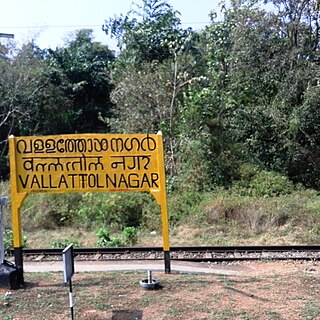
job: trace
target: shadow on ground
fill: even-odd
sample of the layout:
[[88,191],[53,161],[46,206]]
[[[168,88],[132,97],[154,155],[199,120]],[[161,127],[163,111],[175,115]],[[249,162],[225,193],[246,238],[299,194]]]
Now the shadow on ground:
[[130,319],[135,320],[141,320],[143,315],[143,311],[139,310],[114,310],[112,313],[112,320],[126,320]]

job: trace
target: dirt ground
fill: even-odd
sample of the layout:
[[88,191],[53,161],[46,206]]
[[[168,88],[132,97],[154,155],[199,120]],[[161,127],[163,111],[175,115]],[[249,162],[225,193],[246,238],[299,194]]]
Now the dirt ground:
[[[228,319],[320,319],[320,285],[319,281],[320,265],[316,262],[263,262],[213,266],[212,273],[174,272],[167,274],[163,272],[153,272],[153,277],[160,282],[160,287],[156,290],[146,290],[139,285],[139,281],[146,279],[146,273],[134,271],[77,272],[73,277],[74,319],[148,320],[166,320],[181,319],[185,320]],[[61,272],[25,272],[26,288],[12,291],[5,289],[0,289],[0,320],[10,320],[71,319],[68,294],[68,286],[63,285],[63,277]],[[236,271],[234,273],[226,272],[215,273],[214,268]]]

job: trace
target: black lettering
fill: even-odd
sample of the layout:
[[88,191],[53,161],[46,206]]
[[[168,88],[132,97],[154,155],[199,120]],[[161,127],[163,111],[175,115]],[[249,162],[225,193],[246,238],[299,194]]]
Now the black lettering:
[[68,189],[68,186],[66,178],[63,174],[60,176],[60,180],[58,184],[58,186],[59,190],[62,186],[63,184],[65,188]]
[[132,188],[139,188],[139,175],[134,173],[130,174],[128,176],[129,187]]
[[107,173],[106,175],[106,187],[109,188],[109,181],[112,185],[114,189],[115,188],[117,187],[116,180],[117,182],[116,175],[115,173],[113,176],[113,181],[111,178]]
[[54,171],[58,171],[59,170],[63,171],[63,166],[60,162],[60,158],[56,158],[56,159],[58,163],[50,163],[48,166],[48,171],[51,171],[52,166],[54,170]]
[[40,171],[44,172],[47,165],[47,163],[41,164],[39,162],[36,166],[36,170],[34,171]]
[[125,174],[121,174],[120,177],[118,185],[118,188],[121,188],[121,185],[124,184],[126,188],[128,188],[128,184],[124,175]]
[[24,160],[23,164],[23,168],[27,171],[34,171],[33,164],[33,158],[24,158],[22,159],[27,159],[29,160]]
[[[96,138],[94,140],[94,151],[98,152],[105,151],[107,151],[103,149],[106,148],[105,145],[106,144],[101,142],[103,141],[101,141]],[[105,140],[107,139],[102,139]]]
[[122,138],[112,138],[111,141],[111,150],[114,152],[119,152],[123,151],[124,147]]
[[96,187],[101,188],[105,187],[102,185],[100,185],[99,181],[100,183],[100,178],[99,174],[96,174],[96,178],[97,184],[96,182]]
[[141,188],[143,188],[145,183],[147,184],[150,189],[151,185],[150,187],[150,181],[149,181],[147,173],[144,173],[141,181]]
[[[101,161],[102,156],[98,156],[96,157],[90,157],[91,159],[95,158],[97,159],[97,163],[93,162],[89,164],[89,168],[90,172],[92,170],[91,167],[93,167],[93,170],[97,171],[100,167],[100,170],[103,170],[104,169],[103,164],[99,161]],[[84,156],[83,158],[85,162],[86,158],[86,157]]]
[[142,161],[145,160],[146,160],[144,166],[142,167],[146,170],[148,170],[149,165],[151,160],[150,159],[151,156],[149,155],[145,156],[142,156]]
[[70,187],[75,188],[75,177],[78,175],[76,174],[68,174],[68,177],[71,177],[71,184],[72,186]]
[[[59,139],[57,142],[57,151],[61,153],[64,153],[65,152],[64,143],[64,139]],[[60,146],[61,145],[63,146]]]
[[45,145],[46,149],[46,153],[55,153],[56,151],[56,145],[55,140],[51,139],[49,139],[47,140],[46,141]]
[[49,185],[51,189],[55,189],[58,187],[54,185],[53,184],[52,177],[50,173],[49,176]]
[[75,151],[75,140],[71,139],[67,139],[65,142],[65,147],[67,152],[71,152],[70,153]]
[[33,175],[33,177],[30,185],[30,189],[33,189],[34,187],[35,184],[38,189],[42,188],[41,187],[38,179],[36,175]]
[[16,144],[16,148],[18,153],[32,153],[32,145],[30,140],[29,142],[29,149],[27,146],[27,142],[24,140],[18,140]]
[[45,179],[44,175],[41,175],[41,185],[43,189],[48,189],[49,186],[45,184]]
[[[127,138],[126,140],[125,138],[124,146],[127,151],[132,151],[134,148],[134,141],[136,145],[135,151],[136,150],[138,151],[140,148],[140,141],[136,138]],[[128,146],[128,142],[129,140],[130,144]]]
[[39,139],[35,139],[33,143],[34,153],[44,153],[44,141]]
[[77,148],[78,152],[82,152],[80,153],[86,152],[86,141],[83,139],[78,139],[77,142]]
[[80,178],[79,180],[80,184],[80,188],[86,188],[87,184],[86,185],[87,179],[87,174],[79,174],[79,178]]
[[92,139],[88,139],[87,141],[90,146],[88,147],[88,151],[90,154],[93,150],[93,143]]
[[142,138],[141,145],[141,149],[144,151],[148,151],[146,150],[153,151],[156,149],[156,142],[151,136],[150,138],[148,134],[143,140]]
[[111,158],[119,158],[123,160],[119,161],[115,161],[111,163],[111,167],[114,169],[116,169],[121,165],[125,171],[126,166],[125,165],[125,161],[126,157],[124,156],[111,156]]
[[96,184],[96,176],[93,174],[89,174],[88,177],[88,186],[91,188],[95,188]]
[[19,179],[23,188],[25,189],[27,186],[29,178],[29,175],[26,176],[24,181],[22,177],[19,173]]
[[103,151],[107,151],[108,149],[108,140],[104,138],[100,141],[101,150]]
[[154,187],[159,188],[159,186],[157,182],[158,182],[159,178],[159,177],[158,173],[151,173],[151,187],[154,188]]

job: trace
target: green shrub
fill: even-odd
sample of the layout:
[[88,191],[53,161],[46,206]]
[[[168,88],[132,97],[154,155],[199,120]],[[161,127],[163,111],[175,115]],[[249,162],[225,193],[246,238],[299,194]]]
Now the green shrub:
[[120,238],[121,237],[117,237],[111,238],[110,234],[108,230],[104,228],[100,228],[97,233],[98,240],[97,241],[98,246],[105,247],[115,247],[122,246],[123,244],[123,243]]
[[74,222],[75,220],[75,212],[80,205],[81,195],[80,193],[67,193],[63,194],[33,194],[28,196],[25,201],[22,209],[23,211],[23,218],[28,220],[28,224],[25,225],[27,229],[41,228],[46,229],[53,229],[57,227],[65,226]]
[[77,213],[79,220],[83,222],[86,226],[90,228],[97,224],[104,226],[116,226],[118,230],[122,230],[125,227],[137,227],[144,223],[148,223],[144,217],[151,208],[154,201],[150,194],[130,192],[126,193],[87,193],[83,195],[80,207]]
[[136,227],[140,225],[142,221],[142,216],[143,208],[145,201],[145,194],[141,193],[120,193],[113,204],[108,207],[108,211],[109,215],[106,218],[104,222],[107,225],[113,222],[117,222],[120,227],[128,226],[132,227]]
[[100,228],[97,233],[96,236],[97,234],[98,239],[97,243],[98,245],[103,247],[108,246],[111,240],[110,236],[109,231],[104,228]]
[[[13,233],[12,229],[8,228],[5,228],[4,235],[3,243],[4,245],[4,250],[5,254],[10,254],[10,250],[13,246]],[[27,237],[25,236],[23,236],[22,243],[23,247],[27,247]]]
[[155,230],[156,231],[160,231],[161,229],[161,212],[160,207],[154,198],[150,195],[148,195],[142,209],[142,220],[140,226],[140,228],[151,231]]
[[195,191],[188,191],[186,192],[177,192],[171,195],[168,202],[169,214],[169,220],[172,225],[178,225],[187,218],[192,215],[194,215],[197,210],[198,205],[200,204],[204,197],[206,193]]
[[126,227],[123,229],[123,233],[124,243],[127,245],[132,245],[136,244],[138,236],[138,232],[137,228],[133,227]]
[[320,239],[320,233],[316,226],[320,224],[320,200],[316,191],[306,190],[292,192],[290,195],[282,195],[275,197],[264,197],[242,196],[233,192],[232,194],[227,190],[221,190],[216,193],[210,193],[198,206],[198,210],[190,218],[191,224],[201,228],[220,228],[223,232],[230,233],[230,226],[236,227],[239,233],[238,237],[244,238],[249,235],[287,233],[297,234],[301,231],[303,234],[297,241],[298,243],[302,241],[315,243],[315,239]]
[[[53,229],[70,225],[82,227],[89,229],[96,228],[96,226],[110,226],[116,231],[123,230],[124,227],[141,227],[142,225],[153,230],[155,226],[159,227],[160,210],[158,205],[152,195],[148,193],[131,192],[125,193],[77,193],[55,194],[32,194],[27,197],[22,208],[22,220],[29,223],[23,223],[25,231],[30,231],[36,229]],[[9,213],[6,213],[6,219],[9,223]]]
[[80,205],[76,213],[77,220],[82,222],[85,227],[90,228],[97,223],[103,225],[106,219],[108,221],[109,212],[109,208],[115,200],[113,194],[97,193],[84,193],[81,200]]
[[290,194],[295,190],[299,189],[299,186],[295,186],[287,177],[275,172],[271,172],[263,170],[259,170],[256,166],[244,165],[240,172],[240,180],[236,181],[232,187],[231,191],[236,193],[242,196],[265,197],[271,197]]
[[9,254],[10,252],[10,250],[13,246],[13,233],[11,229],[7,228],[5,229],[4,238],[4,248],[5,254]]
[[113,237],[111,237],[110,233],[107,229],[103,227],[98,230],[97,234],[96,234],[98,238],[97,243],[98,246],[105,247],[115,247],[128,245],[132,246],[132,245],[136,244],[138,236],[138,232],[137,228],[133,227],[125,227],[120,235]]

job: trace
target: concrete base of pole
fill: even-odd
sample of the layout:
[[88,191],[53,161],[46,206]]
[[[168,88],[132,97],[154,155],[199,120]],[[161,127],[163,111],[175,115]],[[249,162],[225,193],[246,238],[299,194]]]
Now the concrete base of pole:
[[19,272],[17,268],[12,264],[6,261],[4,261],[0,266],[0,288],[17,289],[21,288],[21,284],[19,282]]

